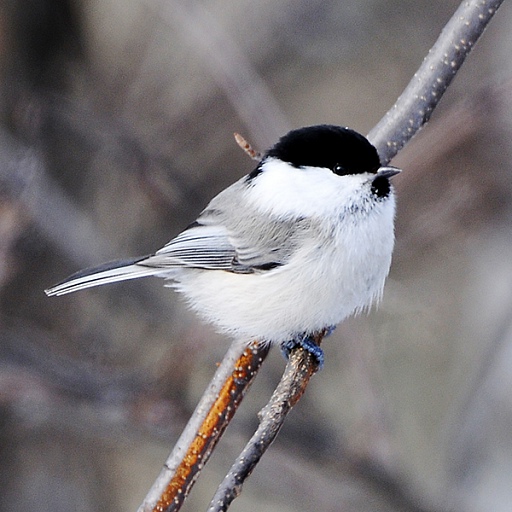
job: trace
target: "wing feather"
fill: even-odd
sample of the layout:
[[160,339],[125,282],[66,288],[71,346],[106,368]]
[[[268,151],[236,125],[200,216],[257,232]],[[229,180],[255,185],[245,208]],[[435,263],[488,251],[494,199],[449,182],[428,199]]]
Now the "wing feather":
[[[191,268],[221,270],[237,273],[248,273],[269,271],[286,263],[294,253],[297,241],[306,224],[304,219],[272,219],[249,207],[243,200],[243,189],[246,185],[244,178],[216,196],[195,222],[154,254],[146,257],[113,262],[75,274],[60,284],[45,291],[49,295],[59,295],[99,285],[147,276],[172,277],[172,270],[179,268]],[[227,214],[235,211],[235,215]]]
[[223,216],[221,211],[216,210],[205,210],[197,221],[149,258],[138,263],[142,265],[164,267],[176,267],[176,266],[224,270],[239,273],[247,273],[274,269],[286,263],[293,252],[295,245],[289,234],[297,231],[297,226],[301,221],[293,221],[270,220],[256,214],[251,217],[245,216],[243,226],[238,225],[230,226],[230,219]]
[[230,242],[227,230],[224,226],[204,225],[197,222],[192,227],[184,231],[149,258],[141,262],[142,265],[155,266],[179,266],[212,269],[230,270],[237,251]]

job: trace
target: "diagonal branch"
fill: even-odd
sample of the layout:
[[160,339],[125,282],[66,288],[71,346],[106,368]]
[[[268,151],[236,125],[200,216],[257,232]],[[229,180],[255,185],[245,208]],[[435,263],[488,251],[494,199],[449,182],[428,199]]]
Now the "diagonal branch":
[[205,392],[159,475],[137,512],[173,512],[179,510],[196,480],[200,472],[236,411],[268,353],[269,344],[262,345],[255,342],[245,349],[235,342],[231,346]]
[[[443,30],[440,36],[408,86],[392,108],[371,132],[368,137],[377,147],[382,163],[386,164],[417,132],[428,120],[453,78],[503,0],[464,0]],[[225,512],[233,500],[240,494],[244,481],[251,473],[279,431],[287,414],[303,393],[311,375],[316,371],[316,361],[299,348],[292,350],[289,363],[277,388],[266,407],[262,411],[260,425],[219,487],[207,512]],[[317,339],[318,344],[324,336],[322,332]]]
[[433,111],[468,55],[503,1],[504,0],[464,0],[444,28],[410,82],[394,105],[368,134],[368,138],[376,147],[384,165],[388,163],[399,151],[429,120]]
[[164,17],[165,21],[177,29],[185,31],[187,37],[197,48],[198,52],[204,56],[204,63],[209,69],[211,76],[220,86],[231,102],[240,118],[250,130],[255,141],[265,146],[290,129],[290,125],[279,104],[262,78],[236,43],[222,27],[213,13],[208,11],[205,4],[181,1],[164,3],[158,14]]

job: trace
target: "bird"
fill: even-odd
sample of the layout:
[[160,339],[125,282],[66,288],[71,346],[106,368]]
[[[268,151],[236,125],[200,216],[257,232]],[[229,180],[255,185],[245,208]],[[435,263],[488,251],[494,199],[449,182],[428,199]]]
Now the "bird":
[[264,344],[279,345],[286,356],[296,346],[301,346],[316,357],[319,367],[324,363],[323,350],[314,342],[313,335],[320,332],[330,332],[347,317],[367,310],[381,298],[390,267],[394,243],[395,193],[390,179],[401,171],[395,167],[382,165],[376,149],[363,135],[347,127],[323,124],[293,129],[265,152],[253,170],[214,197],[194,222],[154,254],[111,262],[78,272],[44,292],[49,296],[58,296],[96,286],[150,276],[165,278],[165,284],[183,295],[188,305],[205,320],[241,344],[248,344],[255,340]]

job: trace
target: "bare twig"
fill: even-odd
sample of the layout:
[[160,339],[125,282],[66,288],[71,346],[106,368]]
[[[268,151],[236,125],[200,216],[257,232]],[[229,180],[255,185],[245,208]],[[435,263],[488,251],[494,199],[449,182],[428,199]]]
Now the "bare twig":
[[233,343],[219,367],[176,445],[166,462],[160,474],[138,510],[140,512],[169,512],[179,510],[203,467],[233,416],[256,375],[268,352],[269,346],[255,343],[244,349],[239,343]]
[[262,154],[254,149],[246,139],[240,134],[235,132],[234,135],[236,141],[240,148],[252,159],[257,161],[261,160]]
[[[503,0],[473,0],[463,2],[444,29],[413,79],[393,107],[370,133],[369,138],[376,146],[383,163],[388,163],[396,154],[429,119],[431,114],[456,73]],[[290,355],[290,362],[277,389],[262,413],[262,419],[259,427],[219,487],[210,505],[209,512],[223,512],[227,510],[231,502],[240,494],[243,482],[251,473],[263,454],[275,437],[292,405],[290,401],[293,397],[295,403],[302,394],[314,369],[307,366],[316,364],[311,357],[303,362],[305,374],[293,368],[299,349],[295,349]],[[306,378],[296,399],[294,393],[295,387],[301,378]]]
[[413,78],[395,104],[369,133],[368,137],[377,149],[383,164],[387,164],[398,152],[428,121],[433,111],[459,69],[499,7],[504,0],[464,0],[444,28]]
[[[221,512],[226,511],[233,500],[240,495],[244,481],[248,478],[265,452],[274,440],[281,428],[287,415],[303,394],[312,375],[316,372],[318,362],[316,357],[302,347],[293,349],[282,377],[270,400],[259,413],[260,425],[222,482],[210,504],[208,512]],[[315,344],[319,345],[325,334],[325,330],[314,337]]]

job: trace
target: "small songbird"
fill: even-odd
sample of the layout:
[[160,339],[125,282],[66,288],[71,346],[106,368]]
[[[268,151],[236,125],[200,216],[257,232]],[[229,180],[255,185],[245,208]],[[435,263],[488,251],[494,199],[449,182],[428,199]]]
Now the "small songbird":
[[46,291],[47,295],[60,295],[108,283],[149,276],[164,277],[169,285],[183,294],[191,308],[220,330],[247,344],[254,340],[280,345],[285,352],[299,344],[316,356],[321,366],[324,352],[310,338],[314,333],[330,329],[350,315],[369,308],[381,295],[389,271],[394,243],[395,196],[389,179],[400,171],[395,167],[382,167],[377,152],[365,137],[350,129],[331,125],[317,125],[290,131],[266,152],[254,170],[214,197],[198,218],[181,233],[152,255],[113,262],[79,272]]

